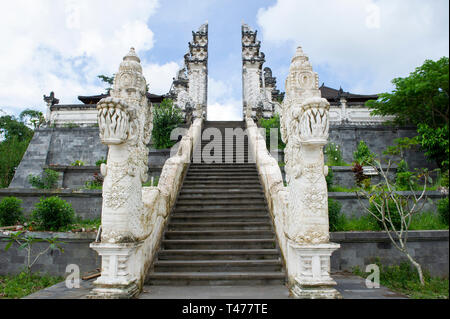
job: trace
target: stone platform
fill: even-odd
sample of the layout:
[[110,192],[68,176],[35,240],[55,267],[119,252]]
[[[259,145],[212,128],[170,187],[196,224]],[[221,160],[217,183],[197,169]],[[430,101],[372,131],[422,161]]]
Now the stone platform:
[[[139,299],[290,299],[289,290],[284,285],[273,285],[269,286],[144,286],[143,292],[139,295]],[[377,289],[372,289],[366,288],[364,279],[349,273],[343,272],[331,274],[333,278],[337,283],[337,289],[341,294],[344,299],[405,299],[408,297],[392,291],[385,287],[381,286]],[[79,289],[67,289],[64,281],[23,298],[25,299],[85,299],[90,290],[93,286],[93,280],[86,281],[81,281]]]

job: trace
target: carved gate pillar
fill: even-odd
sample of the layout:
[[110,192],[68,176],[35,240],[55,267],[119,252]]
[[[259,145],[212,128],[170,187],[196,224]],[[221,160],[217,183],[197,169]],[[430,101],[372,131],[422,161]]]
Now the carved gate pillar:
[[328,116],[329,104],[327,100],[321,97],[318,84],[318,75],[313,70],[308,58],[299,46],[291,62],[290,70],[286,83],[286,95],[282,105],[280,117],[282,138],[286,145],[285,152],[287,189],[288,193],[287,208],[284,229],[287,240],[287,269],[290,288],[294,296],[301,298],[336,298],[340,295],[333,287],[335,283],[330,276],[330,257],[333,251],[339,248],[339,244],[329,243],[328,198],[327,188],[325,177],[328,173],[328,167],[324,165],[323,145],[327,144],[329,124]]

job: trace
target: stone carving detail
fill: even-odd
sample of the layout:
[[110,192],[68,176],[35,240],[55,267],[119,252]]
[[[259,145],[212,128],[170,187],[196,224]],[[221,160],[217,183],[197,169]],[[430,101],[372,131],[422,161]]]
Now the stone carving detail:
[[43,95],[43,98],[47,105],[47,107],[45,117],[45,121],[49,124],[51,124],[53,119],[52,120],[51,113],[52,115],[51,108],[52,106],[58,104],[59,104],[59,99],[55,98],[55,95],[53,91],[51,91],[49,96]]
[[288,77],[286,81],[286,96],[281,107],[281,128],[282,138],[286,145],[285,153],[286,169],[286,179],[288,183],[288,213],[286,217],[286,236],[295,243],[311,243],[328,242],[328,226],[327,193],[325,177],[328,169],[324,166],[323,147],[327,143],[329,120],[328,121],[329,102],[321,97],[318,84],[318,75],[313,70],[308,58],[299,46],[292,61]]
[[125,56],[114,79],[113,89],[110,96],[99,101],[97,106],[99,130],[102,143],[109,146],[107,164],[102,164],[101,171],[105,177],[103,187],[102,228],[102,242],[116,243],[138,241],[149,235],[142,197],[142,182],[146,182],[148,167],[148,150],[146,146],[150,140],[152,125],[152,116],[151,109],[146,96],[146,82],[143,76],[140,60],[132,47],[130,52]]
[[273,116],[275,110],[278,110],[279,103],[275,102],[277,97],[271,94],[272,92],[277,93],[276,87],[276,80],[272,75],[272,71],[267,66],[262,73],[262,66],[265,61],[265,56],[263,52],[260,52],[260,41],[257,40],[257,31],[253,31],[248,25],[242,23],[242,51],[243,71],[242,75],[243,79],[243,95],[244,117],[250,117],[257,121],[261,118],[269,118]]

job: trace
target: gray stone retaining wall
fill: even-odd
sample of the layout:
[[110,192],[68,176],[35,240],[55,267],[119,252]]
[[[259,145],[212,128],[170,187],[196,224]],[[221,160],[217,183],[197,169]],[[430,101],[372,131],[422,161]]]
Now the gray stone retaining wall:
[[[367,214],[359,201],[357,196],[355,193],[335,192],[329,192],[327,197],[337,200],[342,206],[341,213],[349,217],[359,217]],[[437,191],[429,191],[426,194],[427,198],[424,202],[423,201],[424,205],[421,211],[431,211],[435,212],[437,208],[437,202],[441,199],[448,196]],[[362,199],[362,204],[366,207],[370,207],[367,199]],[[398,192],[401,194],[411,194],[411,192]],[[420,196],[419,192],[417,192],[417,196]]]
[[101,217],[102,197],[102,190],[83,190],[79,191],[67,189],[59,190],[22,189],[13,189],[9,188],[7,189],[0,189],[0,200],[5,197],[14,196],[22,200],[22,207],[26,216],[29,216],[34,207],[35,204],[39,202],[40,198],[45,197],[57,196],[70,203],[75,211],[76,215],[84,219],[96,219]]
[[[339,271],[345,270],[351,271],[353,267],[358,266],[364,271],[365,266],[374,262],[375,258],[379,258],[381,263],[388,265],[398,264],[406,259],[391,243],[386,233],[382,232],[336,232],[330,234],[330,241],[341,244],[341,248],[332,254],[331,261],[332,270]],[[63,242],[64,253],[57,251],[49,252],[41,257],[38,262],[33,268],[34,271],[46,272],[53,275],[64,275],[68,264],[78,264],[82,274],[100,267],[100,260],[95,251],[89,248],[89,244],[95,240],[96,233],[59,233],[33,232],[29,234],[41,238],[49,238],[55,235]],[[408,247],[413,257],[434,276],[448,277],[449,265],[449,233],[447,229],[442,231],[409,231]],[[2,239],[8,237],[0,231],[0,275],[18,273],[25,265],[25,251],[17,249],[16,245],[12,247],[5,253],[4,248],[6,244]],[[43,243],[36,243],[33,249],[37,252],[48,247]]]
[[[35,204],[43,197],[58,196],[70,203],[74,209],[77,215],[84,219],[95,219],[101,217],[102,197],[102,190],[88,190],[84,189],[80,190],[68,189],[49,190],[31,189],[14,189],[8,188],[6,189],[0,189],[0,200],[5,197],[11,196],[15,196],[23,201],[22,206],[26,215],[29,215],[33,209]],[[341,212],[348,217],[358,217],[366,214],[361,206],[355,193],[333,192],[329,192],[329,197],[338,201],[342,204]],[[422,211],[435,211],[436,207],[437,201],[447,196],[437,191],[428,191],[427,196],[431,201],[427,201]],[[364,204],[368,206],[367,200],[363,200]]]
[[[29,235],[39,238],[50,238],[56,236],[63,244],[64,254],[58,250],[49,251],[45,254],[41,256],[33,266],[31,271],[45,273],[57,276],[64,276],[65,274],[67,265],[71,264],[75,264],[79,266],[81,275],[101,267],[101,259],[94,250],[89,248],[89,244],[95,240],[96,233],[62,233],[40,232],[30,232]],[[9,237],[0,231],[0,275],[16,274],[22,271],[26,264],[26,249],[19,250],[17,244],[14,244],[6,253],[4,249],[7,243],[4,239]],[[45,250],[49,245],[45,241],[32,244],[33,255]]]
[[[341,244],[341,248],[334,252],[331,259],[331,266],[332,270],[344,270],[351,271],[353,267],[358,266],[364,272],[366,266],[373,263],[377,256],[383,265],[397,265],[403,262],[408,262],[407,258],[393,246],[388,236],[385,232],[336,232],[330,234],[330,241]],[[410,231],[408,235],[408,240],[407,247],[412,257],[421,264],[423,268],[428,270],[432,276],[448,277],[449,271],[449,230],[436,230],[434,231]]]

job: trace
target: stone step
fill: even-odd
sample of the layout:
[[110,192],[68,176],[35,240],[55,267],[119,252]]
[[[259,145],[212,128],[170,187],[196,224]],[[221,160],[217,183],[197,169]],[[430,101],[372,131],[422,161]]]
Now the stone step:
[[212,230],[197,230],[191,231],[181,230],[169,230],[165,232],[165,238],[170,240],[175,239],[184,239],[188,240],[205,239],[273,239],[274,235],[272,230],[219,230],[216,229]]
[[220,192],[216,193],[199,193],[201,194],[181,192],[178,198],[178,201],[184,201],[195,200],[193,201],[204,200],[227,200],[265,200],[264,194],[262,192],[258,193],[253,193],[243,194],[239,193],[235,194],[223,193]]
[[227,214],[230,213],[237,212],[243,215],[247,213],[257,212],[262,213],[267,213],[267,209],[265,204],[261,204],[257,205],[251,204],[247,206],[242,205],[240,206],[225,207],[217,205],[219,207],[211,207],[210,205],[197,207],[198,206],[183,206],[177,204],[176,208],[175,208],[174,212],[186,213],[190,212],[199,213],[223,213]]
[[186,194],[193,195],[197,195],[202,196],[207,194],[210,195],[216,194],[226,196],[237,195],[241,195],[243,196],[260,194],[264,195],[262,187],[241,189],[237,188],[230,189],[221,187],[221,188],[208,187],[203,189],[187,188],[183,187],[180,192],[180,195]]
[[183,184],[183,191],[190,191],[199,192],[202,190],[210,190],[215,192],[219,192],[223,194],[228,193],[235,193],[255,191],[263,191],[262,187],[261,185],[245,184],[240,185],[236,184],[226,184],[228,183],[220,184],[208,184],[192,183]]
[[187,230],[203,230],[207,229],[210,230],[214,229],[227,230],[251,230],[255,229],[262,230],[270,230],[272,229],[270,221],[256,222],[245,222],[239,221],[235,222],[231,222],[171,222],[168,226],[168,230],[180,230],[178,231]]
[[161,242],[162,247],[167,250],[172,249],[238,249],[263,249],[276,248],[275,237],[270,239],[200,239],[196,240],[190,239],[179,239],[175,240],[163,239]]
[[266,207],[265,202],[260,200],[256,201],[240,201],[236,202],[228,201],[210,201],[204,202],[200,200],[200,201],[193,203],[192,202],[178,201],[175,211],[178,212],[227,212],[251,212],[255,211],[260,212],[266,212]]
[[271,222],[267,213],[261,214],[263,213],[241,214],[224,214],[216,213],[218,214],[204,213],[174,213],[171,217],[171,222],[202,222],[206,223],[213,222],[219,223],[220,222]]
[[224,170],[231,169],[229,170],[242,169],[246,169],[251,168],[256,170],[256,166],[255,163],[235,163],[231,164],[221,163],[213,163],[209,164],[201,163],[191,163],[189,169],[193,169],[197,168],[202,169],[209,169],[207,168],[214,169]]
[[225,272],[223,271],[232,272],[265,272],[282,271],[282,262],[278,259],[273,260],[269,259],[265,260],[261,260],[159,260],[154,263],[154,271],[157,272]]
[[240,198],[217,198],[211,197],[207,198],[203,197],[197,198],[186,198],[180,196],[178,199],[177,204],[182,206],[191,205],[195,205],[204,206],[211,205],[211,208],[214,208],[218,206],[244,205],[258,204],[265,205],[265,201],[262,196],[255,198],[244,198],[246,197]]
[[198,175],[207,175],[211,174],[216,175],[231,175],[229,174],[238,175],[251,175],[255,174],[258,175],[257,169],[253,168],[248,168],[226,169],[204,168],[190,168],[188,171],[187,176]]
[[259,182],[259,178],[257,174],[245,175],[233,175],[229,174],[231,175],[194,175],[186,176],[185,181],[186,183],[186,181],[193,182],[191,181],[208,182],[212,181],[221,182],[232,182],[230,181],[237,182],[235,181],[242,182],[250,182],[257,183]]
[[231,285],[277,285],[285,283],[285,274],[279,271],[277,272],[154,272],[149,275],[146,283],[150,285],[197,285],[201,286],[208,285],[226,286]]
[[158,253],[158,260],[244,260],[255,260],[278,259],[280,258],[280,252],[276,249],[205,249],[169,249],[171,250],[161,249]]

